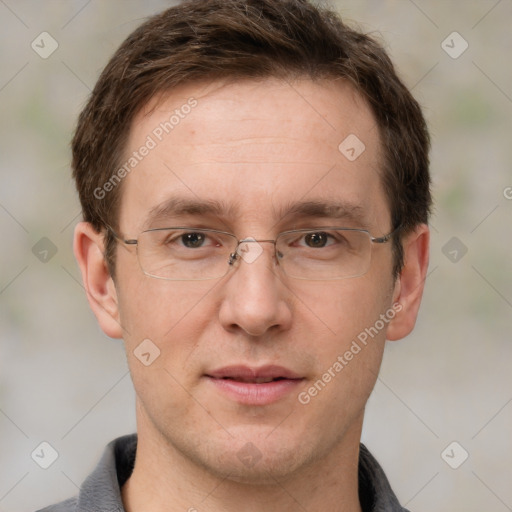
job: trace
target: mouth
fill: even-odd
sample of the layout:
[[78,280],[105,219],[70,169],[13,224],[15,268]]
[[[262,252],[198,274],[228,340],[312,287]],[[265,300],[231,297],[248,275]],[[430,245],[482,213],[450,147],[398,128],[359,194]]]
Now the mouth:
[[233,377],[222,377],[222,379],[227,380],[231,380],[239,382],[250,383],[258,384],[265,383],[273,382],[286,379],[285,377],[267,378],[262,377],[258,378]]
[[239,365],[226,367],[209,372],[203,376],[214,385],[216,390],[229,399],[245,405],[266,405],[279,401],[288,395],[304,380],[302,376],[284,367],[270,365],[257,368]]

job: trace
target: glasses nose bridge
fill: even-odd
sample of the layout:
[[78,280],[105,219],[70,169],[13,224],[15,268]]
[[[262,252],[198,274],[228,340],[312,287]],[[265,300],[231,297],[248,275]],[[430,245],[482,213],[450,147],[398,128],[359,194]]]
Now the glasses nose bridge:
[[[229,262],[228,260],[229,265],[233,265],[240,255],[244,259],[246,259],[241,253],[247,252],[239,248],[245,243],[257,243],[258,245],[261,243],[270,243],[274,245],[273,251],[273,255],[276,255],[277,249],[276,242],[278,241],[275,239],[256,239],[252,237],[247,237],[236,241],[237,243],[235,249],[230,253]],[[263,252],[263,249],[260,250]]]
[[259,240],[252,237],[248,237],[237,241],[239,242],[238,243],[238,245],[245,242],[260,243],[273,243],[275,246],[276,240],[274,239],[275,240],[269,239],[261,239]]
[[274,253],[276,250],[276,244],[277,240],[275,239],[262,239],[258,240],[251,237],[249,237],[239,240],[238,240],[236,248],[234,252],[237,253],[240,247],[243,243],[270,243],[274,245]]

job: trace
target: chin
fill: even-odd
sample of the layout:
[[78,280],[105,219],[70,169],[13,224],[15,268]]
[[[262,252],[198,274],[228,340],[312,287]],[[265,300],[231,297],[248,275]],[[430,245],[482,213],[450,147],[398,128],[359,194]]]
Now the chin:
[[316,450],[312,443],[304,440],[274,433],[269,436],[268,427],[263,434],[260,429],[245,429],[233,438],[216,443],[209,442],[208,452],[203,459],[203,465],[216,476],[228,479],[235,482],[254,485],[275,485],[277,481],[284,481],[307,466],[312,460]]

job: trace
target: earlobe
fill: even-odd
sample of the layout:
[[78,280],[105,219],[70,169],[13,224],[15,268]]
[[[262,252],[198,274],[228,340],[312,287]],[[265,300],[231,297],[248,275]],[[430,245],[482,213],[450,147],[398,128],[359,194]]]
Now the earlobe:
[[74,243],[73,247],[75,256],[80,268],[84,285],[89,303],[102,329],[106,335],[112,338],[122,338],[123,330],[120,324],[120,319],[116,288],[108,269],[104,257],[103,234],[97,232],[90,223],[81,222],[75,227],[74,236]]
[[386,336],[388,340],[397,340],[406,336],[413,330],[418,313],[423,293],[429,260],[429,245],[430,233],[427,224],[420,224],[412,232],[405,236],[402,242],[404,251],[404,265],[396,281],[393,296],[393,303],[400,303],[401,309],[389,325]]

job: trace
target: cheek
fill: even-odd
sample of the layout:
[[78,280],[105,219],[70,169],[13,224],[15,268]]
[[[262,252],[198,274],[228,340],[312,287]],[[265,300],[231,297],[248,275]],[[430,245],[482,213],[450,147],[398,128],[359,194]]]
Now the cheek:
[[[318,417],[323,426],[324,432],[338,437],[340,425],[348,425],[363,412],[366,403],[374,387],[379,371],[385,344],[385,329],[378,331],[371,331],[382,310],[374,305],[363,306],[364,313],[359,312],[357,306],[353,310],[353,316],[343,310],[343,317],[340,313],[335,334],[330,334],[317,342],[322,347],[316,349],[316,360],[315,371],[298,397],[299,401],[312,417]],[[324,420],[327,410],[330,419],[328,426]]]
[[341,280],[327,283],[313,282],[296,293],[297,298],[304,306],[305,310],[310,310],[320,327],[323,326],[325,334],[335,340],[339,340],[339,344],[333,343],[341,350],[346,342],[356,338],[362,331],[373,325],[380,315],[386,311],[390,304],[392,287],[390,278],[387,283],[382,280],[380,282],[369,276],[363,276],[358,278]]
[[158,407],[159,401],[170,402],[176,410],[187,405],[186,396],[182,396],[184,387],[189,388],[195,385],[197,370],[196,352],[198,343],[215,317],[207,299],[214,283],[166,282],[143,276],[141,279],[125,282],[126,288],[132,290],[129,294],[120,293],[120,311],[122,324],[126,329],[124,340],[127,358],[135,388],[145,404],[151,408],[151,403]]
[[200,282],[166,281],[149,277],[141,274],[129,276],[124,282],[119,291],[119,306],[121,321],[127,332],[124,341],[136,342],[140,337],[154,339],[156,343],[163,342],[170,338],[183,339],[182,333],[189,331],[193,332],[198,330],[200,326],[211,321],[212,313],[207,311],[208,303],[207,297],[215,286],[215,282],[204,281]]
[[382,358],[387,327],[391,319],[391,315],[385,316],[390,307],[391,283],[379,287],[374,280],[364,277],[351,280],[345,280],[325,288],[311,289],[305,302],[311,304],[317,320],[311,320],[322,324],[323,335],[316,337],[315,389],[310,390],[312,395],[322,394],[325,400],[336,402],[342,407],[351,402],[346,398],[351,395],[356,402],[364,403],[373,388]]
[[124,281],[124,288],[130,291],[129,295],[120,290],[120,310],[121,320],[126,330],[124,340],[128,363],[135,389],[147,414],[157,415],[163,404],[176,415],[187,415],[192,405],[189,394],[195,384],[196,367],[195,352],[198,341],[212,320],[212,312],[208,310],[208,300],[204,300],[214,285],[203,282],[199,285],[189,282],[166,282],[143,276]]

